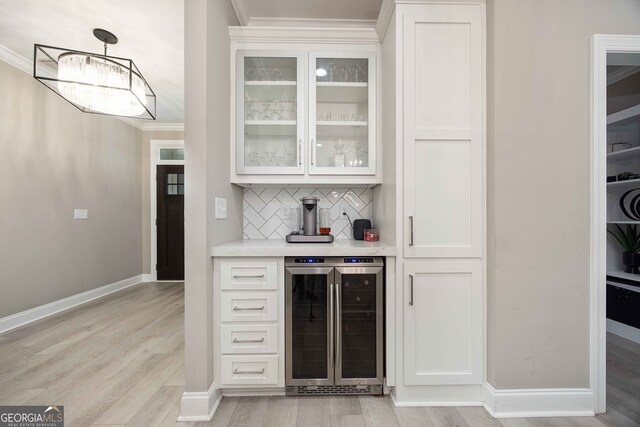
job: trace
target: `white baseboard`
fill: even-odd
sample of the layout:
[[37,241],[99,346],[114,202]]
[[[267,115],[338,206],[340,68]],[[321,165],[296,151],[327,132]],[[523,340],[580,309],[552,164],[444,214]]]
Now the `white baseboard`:
[[146,282],[150,282],[155,281],[154,278],[155,277],[151,274],[143,274],[143,281]]
[[607,318],[607,332],[609,332],[616,335],[634,342],[636,343],[640,343],[640,329],[630,326]]
[[186,422],[209,421],[211,420],[222,399],[222,393],[215,387],[215,383],[213,383],[207,392],[184,392],[181,399],[181,413],[177,420],[179,422]]
[[545,417],[586,416],[594,416],[593,399],[592,389],[515,389],[497,390],[487,383],[484,390],[484,408],[495,418]]
[[126,288],[139,284],[143,282],[143,275],[138,275],[126,279],[68,297],[18,313],[0,319],[0,333],[6,332],[24,325],[58,313]]

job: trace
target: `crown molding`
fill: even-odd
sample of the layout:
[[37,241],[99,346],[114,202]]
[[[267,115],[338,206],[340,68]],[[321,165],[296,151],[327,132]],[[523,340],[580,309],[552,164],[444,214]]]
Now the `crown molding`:
[[380,41],[383,41],[389,24],[394,12],[395,8],[395,0],[383,0],[381,7],[375,27],[377,33]]
[[147,131],[162,132],[184,132],[184,123],[165,123],[147,122],[143,122],[142,125],[141,130],[147,132]]
[[0,44],[0,60],[7,63],[12,66],[21,70],[22,71],[31,75],[33,74],[33,61],[28,59],[4,46]]
[[375,28],[376,20],[352,19],[324,19],[302,18],[284,18],[262,17],[250,17],[247,26],[264,27],[290,27],[317,28]]
[[235,13],[241,26],[247,26],[249,23],[249,16],[246,4],[244,0],[230,0]]
[[240,42],[257,42],[261,43],[276,42],[301,43],[316,42],[320,40],[332,43],[362,44],[379,43],[379,39],[373,26],[366,28],[316,28],[294,27],[259,27],[255,26],[235,27],[232,26],[228,28],[231,41]]

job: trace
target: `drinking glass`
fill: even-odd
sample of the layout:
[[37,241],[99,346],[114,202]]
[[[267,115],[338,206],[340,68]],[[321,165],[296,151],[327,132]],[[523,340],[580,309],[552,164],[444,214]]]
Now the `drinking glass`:
[[330,234],[331,230],[331,210],[328,208],[319,208],[319,228],[320,234],[325,235]]

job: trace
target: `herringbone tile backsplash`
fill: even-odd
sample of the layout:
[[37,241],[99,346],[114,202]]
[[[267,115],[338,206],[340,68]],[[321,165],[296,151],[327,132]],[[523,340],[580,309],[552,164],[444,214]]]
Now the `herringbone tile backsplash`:
[[244,239],[284,239],[289,232],[288,220],[284,219],[283,208],[296,207],[301,206],[300,198],[307,196],[315,196],[319,198],[319,208],[331,208],[332,227],[331,233],[338,239],[353,239],[353,234],[348,219],[341,214],[341,209],[344,208],[352,221],[359,218],[370,219],[375,226],[373,219],[373,194],[372,189],[311,189],[307,188],[265,189],[256,189],[250,188],[244,190],[243,199]]

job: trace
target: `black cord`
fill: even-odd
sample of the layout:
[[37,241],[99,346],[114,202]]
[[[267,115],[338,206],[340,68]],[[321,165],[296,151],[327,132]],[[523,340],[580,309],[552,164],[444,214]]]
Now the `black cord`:
[[353,229],[353,224],[350,218],[346,212],[343,212],[343,215],[347,217],[349,221],[352,231]]

